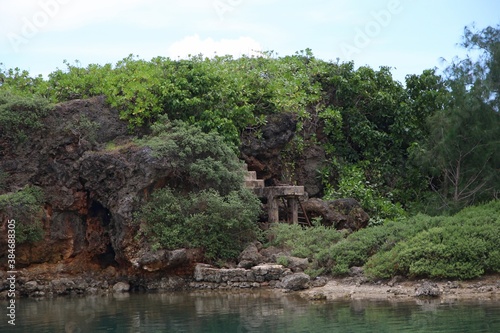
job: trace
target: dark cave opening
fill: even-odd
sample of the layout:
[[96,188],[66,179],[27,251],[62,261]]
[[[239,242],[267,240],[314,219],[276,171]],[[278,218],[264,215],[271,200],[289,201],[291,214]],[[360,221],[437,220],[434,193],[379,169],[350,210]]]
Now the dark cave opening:
[[109,267],[109,266],[118,267],[119,265],[115,258],[116,254],[112,245],[112,243],[109,234],[111,228],[112,230],[112,216],[111,212],[98,201],[93,200],[89,208],[88,213],[89,218],[100,221],[100,225],[99,229],[101,234],[99,242],[106,248],[102,252],[102,247],[98,246],[101,248],[101,253],[96,254],[93,258],[103,269]]
[[109,210],[100,203],[100,202],[93,200],[90,206],[88,211],[89,217],[94,217],[92,218],[98,217],[102,222],[102,226],[105,227],[109,226],[111,222],[111,218],[112,216]]
[[106,252],[96,255],[95,258],[100,266],[102,267],[100,268],[106,268],[110,266],[117,267],[118,267],[118,264],[115,259],[115,252],[113,248],[111,243],[110,243],[108,244],[107,245]]

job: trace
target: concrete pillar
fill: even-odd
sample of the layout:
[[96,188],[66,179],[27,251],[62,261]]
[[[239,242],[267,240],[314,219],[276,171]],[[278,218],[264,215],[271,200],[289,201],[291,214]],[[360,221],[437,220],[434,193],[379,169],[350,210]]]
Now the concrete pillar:
[[271,196],[268,197],[268,222],[272,223],[276,223],[279,222],[279,213],[278,198],[271,195]]
[[292,224],[297,224],[298,222],[298,204],[297,197],[293,196],[295,197],[290,197],[287,199],[289,208],[291,211],[291,220]]

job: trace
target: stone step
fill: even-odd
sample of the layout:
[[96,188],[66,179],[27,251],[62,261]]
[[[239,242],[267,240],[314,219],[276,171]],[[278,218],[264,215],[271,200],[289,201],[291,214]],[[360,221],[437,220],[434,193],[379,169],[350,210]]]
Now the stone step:
[[245,187],[250,188],[264,188],[264,180],[260,179],[254,179],[252,180],[245,180]]
[[256,171],[247,171],[247,174],[245,176],[245,180],[257,180],[257,176]]

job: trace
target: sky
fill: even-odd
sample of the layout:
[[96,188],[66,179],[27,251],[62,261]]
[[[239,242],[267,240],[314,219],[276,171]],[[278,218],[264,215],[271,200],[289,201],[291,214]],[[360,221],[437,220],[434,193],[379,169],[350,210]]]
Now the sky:
[[394,78],[402,83],[406,74],[420,74],[424,69],[437,68],[440,72],[455,56],[464,57],[465,51],[458,46],[465,26],[475,25],[478,29],[500,25],[500,1],[496,0],[318,0],[185,0],[179,1],[139,0],[0,0],[0,69],[19,68],[29,71],[31,75],[47,75],[54,70],[65,68],[64,61],[83,66],[109,63],[113,64],[131,54],[147,60],[159,56],[175,59],[201,54],[210,57],[216,55],[251,56],[263,51],[274,51],[277,56],[286,56],[309,47],[316,57],[326,61],[341,62],[354,61],[356,67],[367,65],[375,69],[385,65],[391,67]]

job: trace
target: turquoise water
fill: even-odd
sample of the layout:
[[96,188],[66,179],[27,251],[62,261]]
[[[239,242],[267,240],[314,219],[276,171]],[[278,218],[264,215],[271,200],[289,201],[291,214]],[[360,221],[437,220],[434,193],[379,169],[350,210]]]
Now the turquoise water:
[[16,320],[16,327],[7,324],[5,301],[1,302],[3,312],[0,332],[30,332],[35,333],[56,332],[239,332],[337,332],[341,333],[394,332],[422,332],[445,333],[469,332],[476,333],[489,332],[496,333],[500,332],[500,302],[487,301],[479,302],[463,302],[443,303],[439,301],[397,302],[375,301],[355,301],[315,302],[305,301],[293,295],[283,295],[269,291],[262,292],[228,293],[182,293],[113,295],[76,298],[60,298],[40,300],[24,299],[17,299]]

